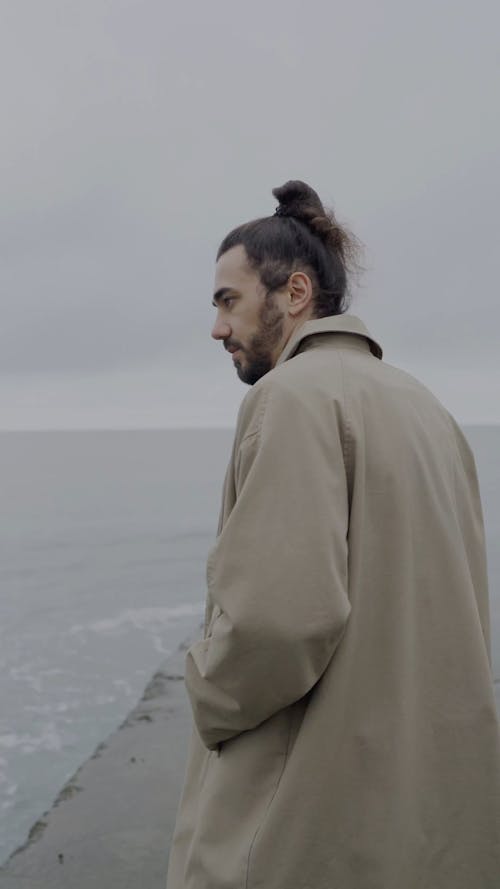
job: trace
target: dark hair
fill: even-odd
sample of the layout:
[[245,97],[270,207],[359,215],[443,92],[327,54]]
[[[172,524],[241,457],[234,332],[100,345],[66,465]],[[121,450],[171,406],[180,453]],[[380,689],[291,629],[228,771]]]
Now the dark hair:
[[316,192],[303,181],[291,180],[271,191],[280,204],[274,215],[256,219],[236,227],[224,238],[217,251],[217,260],[232,247],[242,244],[245,249],[250,266],[259,273],[260,278],[268,293],[284,286],[292,272],[300,269],[309,274],[313,285],[314,317],[341,314],[347,310],[351,296],[349,275],[362,269],[358,259],[362,243],[344,226],[339,225],[332,209],[326,210]]

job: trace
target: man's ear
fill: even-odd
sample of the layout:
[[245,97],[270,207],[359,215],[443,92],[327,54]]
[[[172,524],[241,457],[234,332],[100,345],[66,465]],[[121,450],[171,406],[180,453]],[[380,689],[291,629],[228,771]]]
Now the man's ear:
[[297,271],[291,274],[288,283],[288,310],[290,314],[297,315],[312,305],[313,293],[312,283],[310,277],[304,272]]

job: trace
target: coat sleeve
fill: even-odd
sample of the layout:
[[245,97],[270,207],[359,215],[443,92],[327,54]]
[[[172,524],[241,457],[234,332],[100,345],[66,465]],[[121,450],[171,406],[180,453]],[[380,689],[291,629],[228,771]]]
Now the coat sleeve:
[[248,731],[306,694],[323,674],[342,636],[350,610],[347,588],[348,495],[343,455],[339,406],[333,402],[325,407],[330,416],[318,418],[293,390],[273,381],[252,394],[257,421],[249,425],[253,431],[243,436],[235,454],[236,501],[210,554],[207,570],[209,593],[214,605],[207,637],[191,646],[187,651],[185,680],[196,726],[203,743],[210,749],[243,731]]

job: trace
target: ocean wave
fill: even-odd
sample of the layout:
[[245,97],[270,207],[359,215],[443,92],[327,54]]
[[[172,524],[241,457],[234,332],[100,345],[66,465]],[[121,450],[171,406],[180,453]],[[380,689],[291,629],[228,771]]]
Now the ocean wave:
[[131,629],[151,632],[170,625],[177,620],[186,617],[203,615],[204,603],[198,602],[172,606],[149,607],[134,609],[125,609],[115,616],[94,621],[84,624],[74,624],[69,627],[68,634],[73,635],[90,632],[109,635],[118,635]]

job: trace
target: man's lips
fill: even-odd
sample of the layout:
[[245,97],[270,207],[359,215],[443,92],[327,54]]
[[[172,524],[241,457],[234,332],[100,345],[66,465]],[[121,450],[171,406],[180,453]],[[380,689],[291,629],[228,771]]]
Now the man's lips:
[[233,354],[238,351],[239,351],[239,349],[238,347],[230,346],[232,347],[227,347],[227,351],[231,354]]

